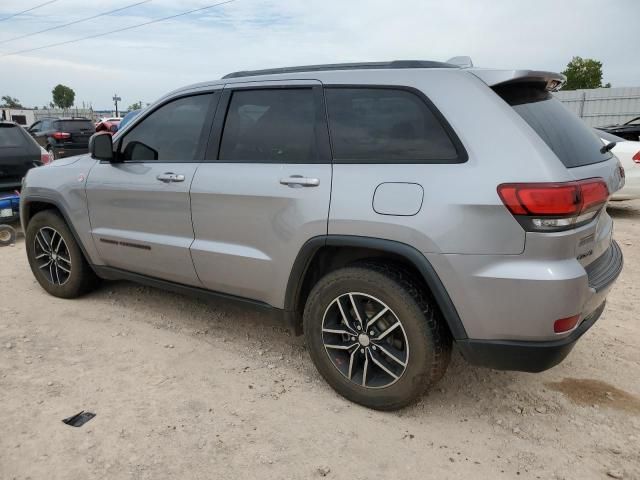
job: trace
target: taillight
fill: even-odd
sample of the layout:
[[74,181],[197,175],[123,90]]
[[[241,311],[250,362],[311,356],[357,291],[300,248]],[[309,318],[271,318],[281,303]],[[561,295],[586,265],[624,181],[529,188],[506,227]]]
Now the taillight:
[[50,163],[51,162],[51,158],[49,152],[43,151],[45,152],[41,152],[41,160],[40,160],[42,165],[46,165]]
[[71,135],[70,133],[62,132],[54,132],[52,136],[54,138],[57,140],[61,140],[68,139],[72,136]]
[[636,163],[640,164],[640,151],[638,151],[632,158],[632,160]]
[[592,220],[608,199],[609,193],[606,183],[601,179],[587,179],[587,180],[559,183],[521,183],[503,184],[498,186],[498,194],[505,205],[526,230],[554,231],[572,228]]

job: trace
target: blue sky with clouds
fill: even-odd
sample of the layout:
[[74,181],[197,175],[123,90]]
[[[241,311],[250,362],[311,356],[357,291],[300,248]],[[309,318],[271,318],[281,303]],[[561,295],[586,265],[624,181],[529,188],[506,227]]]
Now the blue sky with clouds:
[[12,95],[28,106],[47,104],[51,98],[51,89],[58,83],[69,85],[76,91],[76,103],[89,102],[96,108],[110,108],[113,92],[121,95],[125,106],[138,100],[149,103],[168,91],[180,86],[219,77],[231,71],[301,64],[400,59],[424,59],[443,60],[456,55],[470,55],[478,66],[562,70],[573,55],[596,58],[604,63],[605,80],[616,86],[640,86],[640,51],[637,39],[640,0],[539,0],[532,2],[513,0],[351,0],[241,0],[183,17],[103,37],[18,55],[5,54],[110,31],[212,4],[216,0],[155,0],[111,15],[57,30],[6,43],[8,39],[135,3],[141,0],[113,0],[106,2],[89,2],[85,0],[60,0],[23,15],[1,22],[4,17],[42,3],[47,0],[1,0],[0,5],[0,95]]

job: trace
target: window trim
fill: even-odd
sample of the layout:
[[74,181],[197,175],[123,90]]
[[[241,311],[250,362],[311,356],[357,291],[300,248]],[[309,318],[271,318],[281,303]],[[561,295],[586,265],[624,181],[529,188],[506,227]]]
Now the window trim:
[[[258,84],[252,85],[241,85],[227,84],[222,93],[214,119],[205,157],[203,162],[228,163],[263,164],[281,165],[286,164],[331,164],[331,153],[327,118],[322,85],[318,83],[300,84],[293,84],[285,83],[277,85],[267,84]],[[317,150],[317,157],[314,161],[304,162],[275,162],[263,160],[220,160],[220,152],[222,137],[233,93],[238,91],[281,90],[284,89],[288,90],[301,89],[312,90],[316,112],[314,128]]]
[[[324,91],[333,89],[388,90],[404,91],[412,94],[422,101],[440,124],[452,143],[457,154],[457,157],[453,159],[418,159],[396,160],[381,159],[377,160],[373,159],[360,159],[336,158],[334,154],[333,142],[330,138],[331,144],[332,158],[334,164],[388,164],[392,165],[415,164],[457,164],[466,163],[469,158],[467,151],[453,128],[444,116],[430,99],[420,90],[414,87],[404,85],[382,84],[334,84],[324,85]],[[327,126],[330,137],[331,133],[329,126],[330,120],[328,103],[325,98]]]
[[[99,163],[120,163],[135,164],[144,163],[161,164],[184,163],[201,163],[203,160],[210,129],[216,109],[220,99],[221,89],[213,89],[211,90],[185,93],[168,98],[164,101],[154,106],[143,114],[139,114],[140,118],[135,118],[135,123],[131,124],[124,135],[115,142],[114,149],[114,154],[115,162],[103,161]],[[194,97],[204,95],[210,95],[209,103],[201,131],[199,137],[194,159],[188,160],[121,160],[122,146],[126,137],[151,115],[161,108],[173,102],[186,98]]]

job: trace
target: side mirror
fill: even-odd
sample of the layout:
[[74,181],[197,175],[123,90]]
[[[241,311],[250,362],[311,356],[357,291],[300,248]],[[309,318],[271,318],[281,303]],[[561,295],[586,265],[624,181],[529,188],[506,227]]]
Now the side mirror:
[[107,132],[100,132],[100,133],[93,134],[89,141],[89,152],[92,158],[112,162],[116,159],[115,158],[113,151],[112,135]]

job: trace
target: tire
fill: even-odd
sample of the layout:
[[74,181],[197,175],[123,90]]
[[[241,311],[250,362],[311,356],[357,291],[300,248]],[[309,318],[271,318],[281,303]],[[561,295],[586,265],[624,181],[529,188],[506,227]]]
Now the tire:
[[[375,263],[360,263],[331,272],[321,279],[312,289],[306,303],[303,320],[305,340],[316,368],[330,386],[347,399],[367,407],[379,410],[396,410],[415,402],[426,390],[443,376],[450,360],[452,339],[436,305],[419,282],[400,267]],[[358,323],[353,306],[352,296],[361,316],[370,321],[386,308],[386,313],[370,326],[362,338],[360,329],[357,337],[351,335]],[[355,340],[355,350],[345,348]],[[396,360],[392,361],[388,353],[392,353]]]
[[[46,210],[38,213],[30,220],[25,233],[25,239],[28,261],[34,275],[39,284],[51,295],[62,298],[75,298],[94,289],[98,283],[98,279],[83,255],[74,237],[63,218],[55,210]],[[54,244],[52,249],[49,244]]]
[[50,158],[50,162],[52,162],[58,159],[58,155],[56,154],[55,149],[51,146],[50,146],[46,149],[48,153]]
[[11,245],[15,243],[16,236],[16,232],[14,228],[8,225],[0,225],[0,246],[7,246]]

